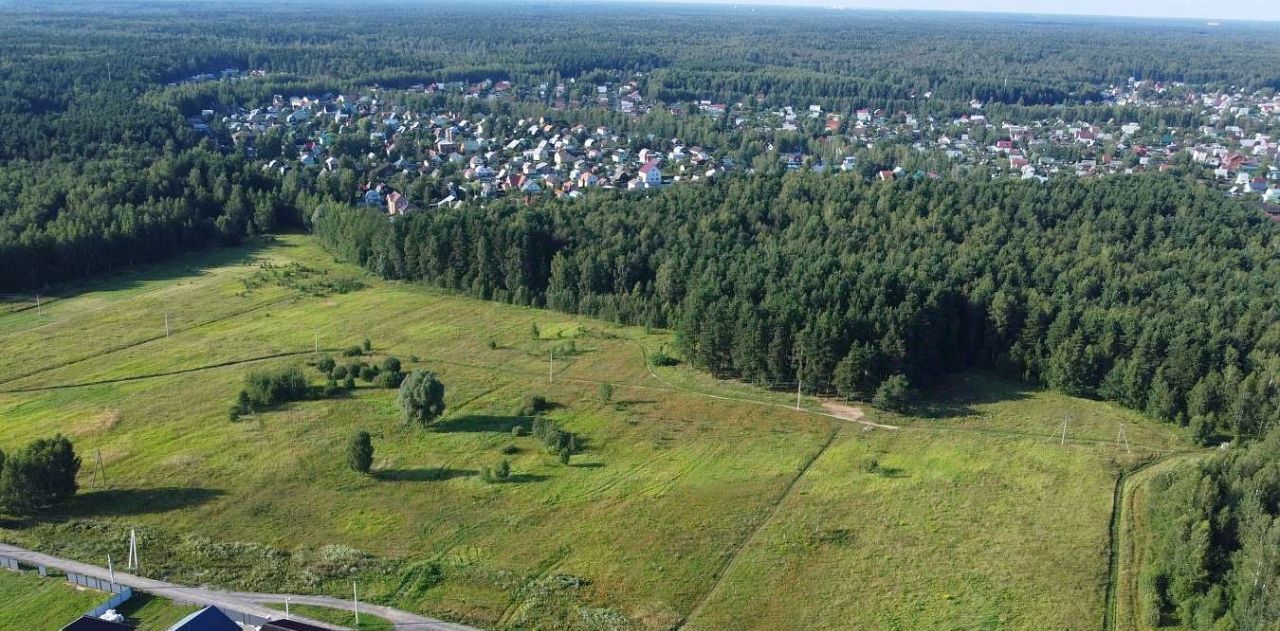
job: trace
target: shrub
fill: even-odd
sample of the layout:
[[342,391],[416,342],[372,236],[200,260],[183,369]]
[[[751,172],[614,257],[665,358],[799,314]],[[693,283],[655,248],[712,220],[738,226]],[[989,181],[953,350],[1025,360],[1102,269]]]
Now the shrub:
[[398,371],[392,372],[388,372],[384,371],[379,374],[377,378],[377,385],[382,388],[391,389],[398,388],[404,380],[404,374]]
[[572,454],[577,453],[578,449],[576,436],[571,432],[564,431],[554,422],[541,417],[536,417],[533,424],[533,435],[542,440],[549,453],[557,454],[566,449]]
[[348,445],[347,454],[347,464],[353,470],[366,475],[371,468],[374,452],[370,434],[365,431],[360,431],[353,435]]
[[389,356],[383,360],[381,367],[383,371],[397,373],[401,371],[402,367],[401,362],[397,357]]
[[877,459],[873,457],[868,457],[863,459],[859,463],[859,467],[863,472],[872,474],[880,472],[880,466]]
[[874,406],[888,410],[901,411],[905,405],[909,394],[909,385],[905,375],[896,374],[884,380],[877,388],[872,401]]
[[364,381],[371,384],[377,378],[380,373],[379,367],[366,365],[360,369],[359,377]]
[[502,448],[501,451],[504,455],[511,455],[515,454],[519,452],[519,447],[514,444],[509,443]]
[[662,367],[673,366],[677,365],[679,362],[676,358],[666,353],[665,350],[659,350],[651,355],[650,360],[653,365]]
[[344,366],[337,366],[331,371],[330,375],[333,379],[338,380],[342,380],[346,378],[348,374],[348,369]]
[[317,361],[316,368],[322,373],[326,375],[332,375],[333,372],[336,366],[336,362],[332,357],[324,356]]
[[425,426],[440,416],[445,410],[445,387],[432,372],[415,370],[406,377],[400,386],[398,402],[406,422]]
[[356,385],[354,377],[348,375],[343,382],[343,386],[346,390],[350,390],[355,389]]
[[360,346],[354,345],[348,347],[341,352],[344,357],[352,357],[359,356],[363,355],[363,350]]
[[372,343],[370,339],[366,337],[363,341],[362,346],[364,352],[368,352],[372,350]]
[[522,437],[527,435],[527,429],[522,425],[516,425],[512,427],[512,435],[515,437]]
[[613,388],[610,382],[601,382],[598,391],[599,397],[601,401],[607,403],[612,399],[613,393]]
[[559,455],[559,460],[562,465],[568,465],[571,461],[572,451],[567,447],[560,450]]
[[309,391],[307,380],[297,365],[291,365],[282,369],[250,372],[246,377],[245,388],[242,392],[253,407],[266,407],[288,401],[304,399]]
[[523,397],[521,405],[517,412],[517,416],[535,416],[549,409],[550,405],[547,399],[541,395],[535,395],[527,394]]
[[482,471],[482,479],[486,482],[492,483],[508,481],[511,477],[511,468],[508,459],[504,459],[495,467],[485,466]]

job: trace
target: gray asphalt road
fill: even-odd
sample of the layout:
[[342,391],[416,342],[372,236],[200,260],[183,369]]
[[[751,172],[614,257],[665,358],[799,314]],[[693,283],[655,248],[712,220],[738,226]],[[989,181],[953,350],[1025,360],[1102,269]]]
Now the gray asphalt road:
[[[117,571],[114,575],[115,582],[139,591],[199,606],[217,606],[271,619],[284,617],[278,609],[266,607],[261,603],[283,603],[286,597],[293,603],[350,610],[353,604],[349,601],[320,596],[231,592],[205,588],[191,587],[151,579]],[[0,544],[0,556],[10,557],[25,564],[40,565],[66,572],[76,573],[104,580],[112,580],[107,568],[51,556],[10,545]],[[396,629],[406,631],[479,631],[474,628],[445,622],[387,607],[361,603],[361,611],[392,621]],[[294,615],[294,619],[330,629],[343,628]]]

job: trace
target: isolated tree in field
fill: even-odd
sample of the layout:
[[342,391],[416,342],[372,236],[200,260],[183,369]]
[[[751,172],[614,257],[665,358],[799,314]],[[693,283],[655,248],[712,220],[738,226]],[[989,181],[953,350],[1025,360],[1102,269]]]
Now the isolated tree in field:
[[445,411],[444,386],[433,372],[415,370],[408,375],[401,384],[398,397],[398,402],[407,423],[414,423],[425,426],[440,416]]
[[352,470],[365,474],[369,472],[372,464],[374,451],[369,433],[365,431],[359,431],[353,435],[348,445],[347,454],[347,463]]
[[613,388],[610,382],[605,381],[600,384],[598,393],[601,401],[606,403],[612,400],[613,392]]
[[15,512],[31,512],[53,506],[73,496],[78,488],[76,477],[81,464],[69,439],[60,434],[50,439],[40,439],[7,456],[0,471],[0,504]]
[[388,356],[382,363],[382,369],[387,372],[397,373],[402,370],[401,360],[393,356]]
[[326,375],[332,375],[336,365],[335,361],[332,357],[326,356],[318,359],[316,366],[320,372]]
[[900,374],[895,374],[883,381],[876,390],[872,403],[877,407],[890,410],[901,410],[906,402],[909,391],[909,384],[906,377]]

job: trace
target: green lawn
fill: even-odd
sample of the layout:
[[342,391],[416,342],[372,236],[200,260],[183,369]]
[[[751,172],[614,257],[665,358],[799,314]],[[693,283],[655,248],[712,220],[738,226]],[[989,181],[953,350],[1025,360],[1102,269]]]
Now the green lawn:
[[133,597],[118,608],[117,612],[126,617],[130,624],[136,625],[141,631],[165,631],[181,619],[199,609],[199,607],[177,603],[163,598],[159,598],[143,593],[136,593]]
[[59,578],[40,578],[33,572],[20,574],[0,569],[0,629],[20,629],[34,631],[54,631],[77,619],[108,598],[105,593],[88,590],[78,589]]
[[[1104,404],[1030,391],[985,375],[961,375],[916,417],[867,411],[868,419],[904,426],[898,431],[875,430],[812,413],[821,402],[806,398],[800,411],[785,407],[795,396],[716,380],[683,366],[648,373],[643,354],[672,343],[670,334],[561,314],[456,297],[445,292],[375,279],[330,258],[304,237],[290,236],[276,244],[216,252],[83,288],[47,305],[44,322],[27,310],[0,314],[0,337],[13,370],[0,379],[0,450],[60,431],[72,437],[84,459],[81,495],[48,519],[0,523],[0,538],[88,560],[124,555],[129,527],[140,528],[145,573],[181,581],[274,592],[289,590],[343,594],[354,578],[370,600],[489,627],[668,628],[690,617],[691,628],[773,628],[787,620],[808,628],[972,628],[1092,628],[1100,620],[1111,491],[1118,467],[1184,444],[1174,431]],[[447,415],[429,432],[403,426],[393,392],[364,384],[348,397],[295,403],[232,423],[225,414],[248,369],[311,360],[315,343],[331,353],[368,337],[376,360],[393,353],[409,367],[435,370],[446,385]],[[564,467],[531,437],[513,437],[515,407],[529,393],[544,394],[557,405],[546,416],[582,437],[585,450]],[[261,260],[306,265],[312,279],[361,277],[365,288],[346,294],[318,295],[262,271]],[[374,435],[374,475],[359,476],[345,467],[344,444],[357,429]],[[516,475],[511,483],[485,484],[478,473],[507,457]],[[868,456],[885,468],[872,476],[862,469]],[[613,400],[599,399],[601,381],[613,384]],[[100,452],[108,487],[94,480]],[[548,382],[548,355],[555,350],[554,382]],[[1060,445],[1062,420],[1068,419],[1068,441]],[[1123,425],[1130,445],[1115,442]]]

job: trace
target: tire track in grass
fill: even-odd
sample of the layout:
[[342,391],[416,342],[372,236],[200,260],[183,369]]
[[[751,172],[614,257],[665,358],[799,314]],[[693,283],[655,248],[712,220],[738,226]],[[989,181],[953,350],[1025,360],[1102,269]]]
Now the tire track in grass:
[[683,629],[690,621],[698,616],[714,594],[718,591],[725,579],[737,563],[742,552],[754,543],[760,534],[775,517],[800,480],[806,475],[811,468],[828,450],[842,432],[843,425],[834,425],[827,439],[820,449],[809,458],[772,503],[765,516],[734,548],[715,573],[715,579],[711,585],[699,598],[688,615],[681,619],[675,627],[676,630]]
[[[1121,596],[1120,573],[1121,550],[1136,545],[1131,536],[1129,541],[1122,541],[1126,523],[1134,518],[1125,514],[1125,507],[1135,490],[1135,485],[1147,482],[1152,475],[1181,461],[1206,456],[1207,451],[1172,453],[1150,461],[1123,472],[1117,477],[1113,491],[1112,506],[1109,528],[1108,557],[1108,578],[1105,593],[1102,626],[1103,631],[1116,631],[1119,617],[1119,600],[1123,597],[1128,603],[1128,620],[1133,621],[1137,615],[1136,579],[1130,584],[1123,586],[1125,594]],[[1127,556],[1133,556],[1131,551]]]

